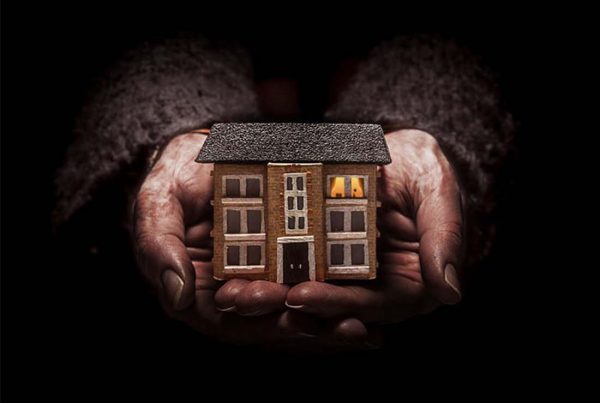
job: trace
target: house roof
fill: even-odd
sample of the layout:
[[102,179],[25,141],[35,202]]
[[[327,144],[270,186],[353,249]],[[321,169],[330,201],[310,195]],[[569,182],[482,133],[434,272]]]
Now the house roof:
[[261,162],[311,162],[334,163],[369,163],[381,165],[390,163],[391,159],[381,126],[374,124],[336,124],[320,123],[316,124],[300,123],[217,123],[212,126],[211,131],[196,160],[198,162],[236,162],[240,163]]

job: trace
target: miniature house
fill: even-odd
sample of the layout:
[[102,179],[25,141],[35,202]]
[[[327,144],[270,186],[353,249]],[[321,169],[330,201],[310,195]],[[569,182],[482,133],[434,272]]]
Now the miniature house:
[[344,279],[373,279],[376,275],[376,208],[376,179],[379,165],[387,164],[391,161],[381,126],[372,124],[230,123],[213,125],[196,162],[214,163],[214,225],[212,234],[214,242],[213,266],[215,279],[241,278],[270,280],[281,283],[294,283],[311,280]]

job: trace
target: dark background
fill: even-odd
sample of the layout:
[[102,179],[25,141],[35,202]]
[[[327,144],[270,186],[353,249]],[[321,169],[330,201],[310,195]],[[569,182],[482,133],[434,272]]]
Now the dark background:
[[[399,372],[454,372],[459,362],[469,368],[495,367],[508,363],[512,371],[523,371],[537,356],[539,340],[536,331],[544,310],[535,295],[543,269],[528,241],[536,233],[535,194],[541,184],[537,170],[544,151],[543,135],[546,128],[548,83],[554,77],[547,64],[568,54],[568,46],[541,13],[527,14],[518,8],[480,12],[479,16],[459,10],[414,10],[409,8],[356,10],[351,17],[341,10],[326,13],[315,9],[289,10],[282,17],[253,14],[232,6],[230,10],[210,10],[201,4],[159,9],[130,5],[102,3],[84,6],[31,5],[31,10],[19,10],[19,14],[3,13],[3,62],[2,171],[2,272],[3,358],[11,361],[3,370],[26,384],[29,392],[73,396],[78,388],[109,393],[117,386],[146,387],[156,376],[180,376],[205,382],[241,374],[258,378],[294,372],[295,376],[345,372],[369,376],[390,365]],[[53,205],[53,177],[72,138],[72,124],[93,78],[108,66],[121,52],[145,38],[169,35],[180,30],[197,31],[212,37],[239,40],[251,49],[256,61],[257,77],[288,76],[301,82],[301,105],[306,120],[317,120],[327,97],[322,87],[340,59],[364,56],[370,47],[385,38],[404,33],[433,32],[454,38],[474,50],[497,71],[505,100],[519,124],[517,148],[501,178],[498,241],[492,256],[474,273],[472,286],[460,306],[440,309],[435,314],[390,327],[385,348],[377,351],[318,357],[293,357],[219,344],[199,336],[184,325],[167,319],[136,271],[129,253],[129,240],[123,226],[126,215],[122,183],[112,183],[72,224],[55,231],[50,218]],[[298,363],[310,365],[310,369],[297,372]],[[273,371],[257,371],[257,362]],[[132,381],[140,375],[144,385]]]

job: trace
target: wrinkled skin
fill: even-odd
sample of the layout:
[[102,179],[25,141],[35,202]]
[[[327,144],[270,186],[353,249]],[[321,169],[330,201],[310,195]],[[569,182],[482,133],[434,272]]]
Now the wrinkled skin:
[[461,298],[458,275],[463,247],[463,225],[460,188],[452,168],[434,138],[425,132],[414,130],[401,130],[385,135],[393,162],[382,168],[378,186],[378,199],[383,203],[378,212],[378,228],[381,233],[378,248],[380,265],[377,280],[360,282],[306,282],[291,286],[264,281],[231,280],[224,283],[212,279],[212,241],[210,237],[212,226],[212,188],[211,165],[192,162],[206,137],[195,134],[182,135],[171,140],[145,180],[138,194],[135,212],[135,239],[139,263],[143,274],[158,291],[163,306],[170,315],[184,321],[203,333],[233,343],[292,347],[315,346],[330,348],[357,348],[375,346],[380,342],[376,324],[396,322],[431,311],[442,304],[456,304]]

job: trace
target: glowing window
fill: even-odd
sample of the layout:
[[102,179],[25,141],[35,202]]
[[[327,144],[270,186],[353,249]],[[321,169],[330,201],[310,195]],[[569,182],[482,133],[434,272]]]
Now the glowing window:
[[349,175],[347,176],[329,176],[329,187],[328,198],[367,198],[366,191],[366,176],[359,176]]
[[351,197],[354,198],[363,198],[365,197],[364,186],[364,177],[352,176],[351,179]]
[[345,197],[345,177],[331,177],[330,180],[330,197],[335,198],[341,198]]

